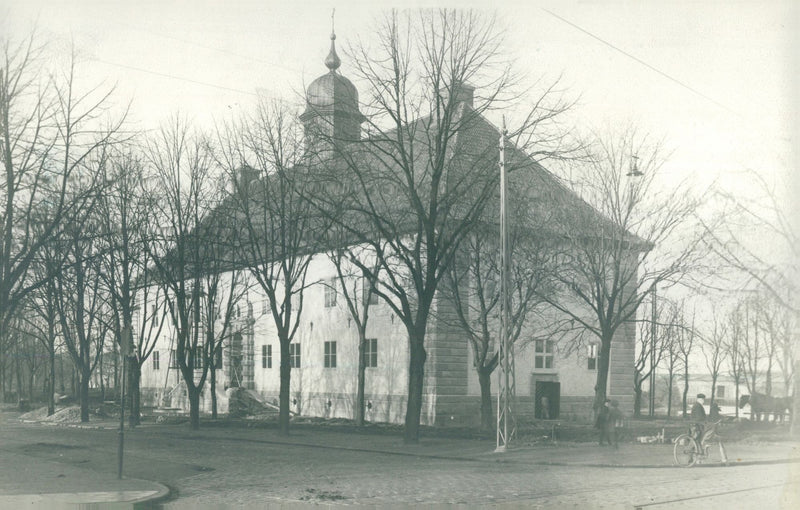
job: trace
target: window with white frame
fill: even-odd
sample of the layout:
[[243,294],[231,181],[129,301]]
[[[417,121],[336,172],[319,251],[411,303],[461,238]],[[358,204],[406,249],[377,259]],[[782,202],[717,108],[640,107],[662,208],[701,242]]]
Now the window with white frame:
[[325,307],[332,307],[336,305],[336,279],[332,278],[324,282],[324,295]]
[[727,398],[726,397],[726,395],[725,386],[717,386],[716,389],[716,393],[715,397],[721,399]]
[[169,368],[174,369],[180,368],[179,367],[176,349],[171,349],[170,351],[170,355]]
[[152,353],[152,362],[153,370],[160,370],[159,351],[155,350],[154,350]]
[[337,364],[336,355],[337,347],[337,343],[334,341],[325,341],[324,344],[324,368],[336,368]]
[[301,360],[300,343],[291,343],[289,347],[289,359],[291,368],[299,368],[301,364]]
[[598,348],[598,344],[594,343],[588,344],[587,365],[588,370],[596,370],[597,368]]
[[365,364],[366,367],[377,367],[378,363],[377,344],[377,339],[375,338],[365,339],[365,348],[364,352]]
[[534,368],[544,370],[554,368],[554,354],[555,342],[550,340],[536,340],[535,344],[534,363]]
[[204,350],[202,346],[196,346],[196,348],[191,351],[191,362],[193,362],[193,366],[195,370],[202,370],[204,366]]

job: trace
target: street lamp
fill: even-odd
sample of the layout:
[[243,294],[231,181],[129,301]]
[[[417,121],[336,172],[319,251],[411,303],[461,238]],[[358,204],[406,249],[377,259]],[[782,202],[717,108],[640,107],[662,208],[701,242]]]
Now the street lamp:
[[[651,332],[651,346],[650,359],[651,369],[649,385],[649,405],[648,410],[651,417],[655,416],[655,390],[656,386],[655,381],[656,376],[655,371],[656,358],[657,306],[657,287],[654,283],[652,290]],[[634,205],[634,178],[637,179],[645,175],[638,167],[638,156],[634,154],[630,156],[632,160],[630,168],[626,176],[629,177],[629,202],[628,207],[630,212]]]

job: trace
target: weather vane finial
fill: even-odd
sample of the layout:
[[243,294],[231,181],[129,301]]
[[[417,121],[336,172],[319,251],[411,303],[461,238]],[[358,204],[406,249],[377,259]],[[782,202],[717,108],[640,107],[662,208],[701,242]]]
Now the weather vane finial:
[[332,30],[330,38],[331,40],[331,46],[329,54],[325,61],[325,65],[329,68],[331,72],[335,72],[339,67],[341,63],[340,59],[336,53],[335,44],[336,34],[335,36],[334,24],[335,8],[333,8],[331,16],[331,22]]

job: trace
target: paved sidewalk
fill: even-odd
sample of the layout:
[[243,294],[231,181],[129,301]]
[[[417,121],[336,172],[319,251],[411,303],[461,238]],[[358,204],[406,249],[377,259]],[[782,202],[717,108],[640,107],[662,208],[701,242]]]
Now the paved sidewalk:
[[165,498],[169,493],[168,488],[158,482],[129,478],[117,479],[116,473],[94,471],[78,466],[12,453],[6,450],[0,453],[0,509],[23,508],[69,508],[89,504],[102,504],[103,509],[110,505],[114,508],[133,508],[133,504]]

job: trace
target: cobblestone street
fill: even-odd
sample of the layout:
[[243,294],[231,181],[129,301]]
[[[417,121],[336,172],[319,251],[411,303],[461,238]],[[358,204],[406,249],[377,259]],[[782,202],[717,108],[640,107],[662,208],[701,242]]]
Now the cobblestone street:
[[[440,504],[537,508],[797,508],[800,488],[800,455],[796,443],[732,444],[727,447],[734,464],[727,468],[713,462],[687,470],[671,467],[671,445],[622,444],[619,451],[589,443],[570,443],[519,448],[504,454],[494,453],[492,441],[423,437],[419,445],[404,446],[399,437],[298,428],[287,439],[271,429],[207,427],[193,433],[184,425],[146,425],[126,433],[125,477],[161,482],[170,488],[170,497],[162,503],[165,508],[179,509],[203,506],[269,506],[275,504],[386,505]],[[88,428],[21,423],[6,420],[0,434],[2,462],[0,485],[5,493],[14,495],[13,466],[27,461],[35,472],[39,464],[79,467],[84,475],[76,480],[55,479],[49,492],[61,492],[72,483],[76,492],[96,473],[116,473],[117,434],[111,423],[95,424]],[[48,491],[47,475],[40,475],[44,493]]]

